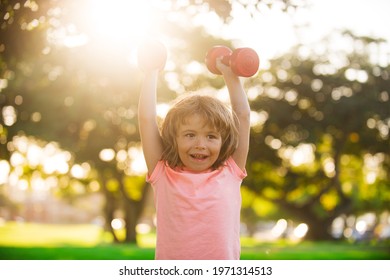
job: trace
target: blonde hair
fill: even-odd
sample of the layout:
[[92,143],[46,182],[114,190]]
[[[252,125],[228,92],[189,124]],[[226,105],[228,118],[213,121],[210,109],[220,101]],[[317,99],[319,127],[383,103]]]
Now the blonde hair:
[[238,119],[234,113],[229,110],[229,108],[217,99],[210,96],[202,95],[191,95],[178,101],[177,101],[169,111],[162,124],[161,132],[164,148],[162,159],[172,168],[174,168],[182,165],[182,163],[179,156],[176,138],[178,129],[181,124],[185,124],[187,118],[192,115],[197,114],[201,116],[206,121],[221,134],[222,144],[219,156],[212,168],[217,169],[231,156],[236,149],[238,144]]

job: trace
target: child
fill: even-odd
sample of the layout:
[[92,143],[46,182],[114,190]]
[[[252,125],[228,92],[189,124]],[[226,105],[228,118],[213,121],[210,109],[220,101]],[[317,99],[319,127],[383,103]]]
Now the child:
[[191,95],[177,102],[168,113],[162,125],[161,134],[156,121],[156,90],[158,70],[146,71],[139,102],[139,120],[141,139],[144,155],[148,170],[147,181],[153,186],[157,219],[157,239],[155,259],[201,259],[205,260],[218,259],[240,259],[240,209],[241,205],[240,186],[246,174],[245,167],[248,151],[250,125],[249,121],[250,109],[246,95],[239,79],[219,58],[216,65],[222,74],[228,89],[233,113],[217,99],[207,96]]

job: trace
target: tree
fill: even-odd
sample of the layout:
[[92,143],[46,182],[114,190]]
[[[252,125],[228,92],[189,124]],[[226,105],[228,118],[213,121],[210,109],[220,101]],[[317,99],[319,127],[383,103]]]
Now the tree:
[[[138,182],[138,175],[131,174],[128,151],[139,142],[136,111],[141,74],[127,59],[135,47],[127,42],[114,42],[92,34],[85,43],[84,31],[90,26],[79,17],[74,16],[83,12],[83,3],[79,1],[29,1],[4,0],[0,8],[1,23],[0,36],[0,71],[1,79],[0,106],[2,117],[0,124],[0,157],[9,160],[11,150],[7,144],[16,136],[22,134],[50,141],[58,142],[61,147],[71,152],[75,163],[87,162],[98,175],[91,174],[82,184],[88,185],[88,180],[99,180],[100,190],[106,197],[105,217],[108,229],[115,235],[110,223],[117,208],[125,208],[127,232],[126,241],[136,242],[135,226],[142,209],[147,188]],[[171,1],[174,8],[171,12],[156,8],[157,20],[154,27],[160,26],[164,35],[186,43],[177,47],[179,53],[171,59],[186,60],[191,56],[202,61],[209,46],[225,41],[208,36],[201,28],[187,28],[176,23],[166,16],[167,13],[183,13],[188,9],[176,1]],[[230,2],[202,1],[191,4],[201,8],[208,3],[210,9],[225,17],[230,13]],[[161,100],[174,97],[176,93],[162,83],[160,86]],[[111,152],[115,156],[102,160],[101,151]],[[107,13],[111,4],[106,2]],[[122,160],[115,160],[120,153]],[[100,14],[104,18],[107,14]]]
[[[248,166],[248,176],[245,185],[257,193],[262,202],[255,205],[257,213],[265,204],[271,210],[274,202],[287,214],[308,223],[311,229],[319,229],[317,233],[312,233],[312,238],[325,238],[329,236],[326,231],[333,218],[340,214],[373,209],[381,210],[387,202],[384,198],[388,191],[388,170],[390,165],[388,155],[388,67],[370,63],[366,55],[361,53],[358,45],[380,46],[369,38],[354,38],[357,50],[353,55],[344,57],[344,65],[334,68],[332,57],[302,57],[304,46],[271,62],[271,69],[248,81],[253,111],[259,121],[253,128],[251,151]],[[142,176],[131,173],[129,150],[139,143],[136,110],[141,74],[127,59],[136,52],[133,43],[106,40],[93,35],[85,39],[88,24],[75,16],[83,12],[81,1],[28,1],[4,0],[1,5],[0,54],[0,107],[2,114],[0,125],[0,157],[9,159],[9,144],[15,135],[22,133],[58,143],[61,147],[70,151],[77,163],[87,162],[95,172],[83,181],[86,186],[89,180],[99,180],[100,190],[106,197],[105,215],[108,229],[112,230],[110,225],[115,209],[126,208],[127,241],[135,242],[135,225],[141,212],[146,191]],[[215,12],[225,23],[229,23],[232,6],[230,1],[189,1],[190,9],[180,1],[171,0],[169,10],[156,6],[153,30],[169,42],[171,67],[164,76],[166,80],[159,85],[159,100],[164,102],[184,92],[208,87],[219,88],[223,86],[221,79],[210,78],[205,67],[197,77],[186,71],[186,66],[193,61],[203,65],[204,56],[211,45],[220,44],[231,46],[232,42],[212,37],[200,26],[194,27],[190,19],[205,10]],[[235,2],[257,12],[273,4],[290,11],[296,1],[281,1]],[[365,159],[374,158],[378,165],[376,172],[353,166],[362,166]],[[371,172],[377,179],[367,182],[365,172]],[[102,160],[102,151],[108,152],[111,156]],[[367,82],[359,81],[359,75],[367,76]],[[309,155],[310,159],[302,160],[299,154]],[[107,1],[105,8],[109,11],[112,3]],[[116,9],[115,15],[125,17]],[[265,82],[260,87],[258,77]]]
[[[358,37],[348,32],[344,36],[360,48],[351,53],[339,53],[337,62],[333,53],[316,55],[314,47],[312,54],[301,55],[308,50],[307,46],[298,46],[289,53],[271,61],[271,68],[258,76],[263,79],[263,86],[258,88],[259,95],[252,101],[251,108],[263,115],[263,121],[254,126],[248,170],[249,175],[246,184],[264,199],[273,203],[287,216],[302,221],[309,225],[308,239],[331,239],[330,227],[334,219],[339,216],[372,211],[379,213],[385,210],[389,202],[389,125],[390,117],[389,94],[390,83],[388,77],[390,69],[388,64],[381,65],[371,62],[372,56],[368,51],[375,46],[379,47],[383,41]],[[371,158],[371,168],[366,164]]]

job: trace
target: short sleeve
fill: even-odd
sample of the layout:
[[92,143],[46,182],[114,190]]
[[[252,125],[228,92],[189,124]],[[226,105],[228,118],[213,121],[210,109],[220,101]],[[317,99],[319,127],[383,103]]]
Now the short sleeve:
[[237,176],[242,180],[247,176],[247,173],[245,169],[243,170],[239,167],[238,166],[232,157],[229,157],[227,161],[226,162],[227,166],[232,169],[233,173]]
[[146,181],[151,184],[152,184],[156,183],[163,173],[164,171],[165,165],[163,161],[158,161],[158,162],[151,174],[146,176]]

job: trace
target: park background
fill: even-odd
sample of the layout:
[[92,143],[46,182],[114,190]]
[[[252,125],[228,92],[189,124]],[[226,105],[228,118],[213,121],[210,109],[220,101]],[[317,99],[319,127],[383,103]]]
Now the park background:
[[251,107],[251,143],[247,167],[248,176],[242,185],[242,259],[390,259],[390,148],[389,139],[390,117],[390,61],[388,1],[239,0],[235,1],[191,0],[112,1],[72,0],[63,1],[49,0],[33,1],[1,0],[0,28],[0,259],[153,259],[155,239],[153,197],[150,187],[145,182],[145,165],[140,147],[137,118],[137,105],[142,75],[137,66],[137,47],[144,38],[154,38],[163,42],[168,48],[168,60],[158,86],[159,116],[163,117],[172,99],[188,92],[212,93],[226,101],[227,95],[222,78],[210,73],[204,63],[205,54],[213,45],[225,45],[231,48],[253,47],[260,55],[260,69],[256,76],[243,80]]

